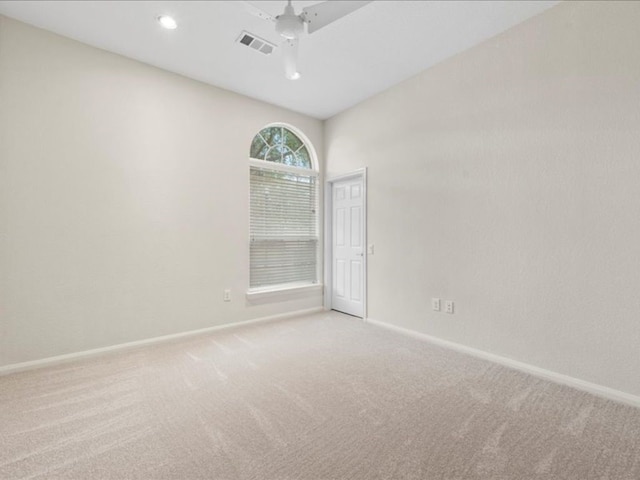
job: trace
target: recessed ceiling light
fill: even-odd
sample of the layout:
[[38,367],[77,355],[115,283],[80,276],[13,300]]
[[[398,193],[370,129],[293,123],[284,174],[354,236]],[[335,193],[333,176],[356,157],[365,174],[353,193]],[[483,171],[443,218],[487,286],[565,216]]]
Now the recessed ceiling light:
[[288,75],[288,79],[292,80],[296,80],[300,78],[301,76],[302,75],[298,72],[295,72],[289,76]]
[[175,20],[175,19],[170,16],[166,15],[161,15],[157,17],[158,21],[163,28],[172,30],[177,28],[177,24]]

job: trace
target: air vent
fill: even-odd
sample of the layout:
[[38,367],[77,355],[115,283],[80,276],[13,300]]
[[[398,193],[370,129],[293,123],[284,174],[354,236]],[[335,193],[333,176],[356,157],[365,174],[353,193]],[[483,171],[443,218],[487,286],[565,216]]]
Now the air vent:
[[253,34],[243,31],[237,39],[237,43],[247,46],[266,55],[271,54],[276,46],[273,44],[265,40],[260,38]]

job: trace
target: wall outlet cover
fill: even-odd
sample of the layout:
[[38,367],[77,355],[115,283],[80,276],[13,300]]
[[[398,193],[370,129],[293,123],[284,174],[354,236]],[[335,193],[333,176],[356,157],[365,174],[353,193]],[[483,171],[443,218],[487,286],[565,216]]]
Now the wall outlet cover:
[[454,302],[452,301],[447,301],[446,304],[446,313],[451,314],[455,313],[454,312]]

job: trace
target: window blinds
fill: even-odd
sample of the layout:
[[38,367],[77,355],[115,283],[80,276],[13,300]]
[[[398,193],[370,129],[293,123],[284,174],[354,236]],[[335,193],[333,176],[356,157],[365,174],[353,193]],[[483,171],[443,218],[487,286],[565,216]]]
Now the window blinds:
[[315,175],[294,173],[260,168],[252,166],[250,173],[250,288],[261,288],[289,284],[311,284],[317,282],[317,251],[318,247],[317,218],[317,179]]

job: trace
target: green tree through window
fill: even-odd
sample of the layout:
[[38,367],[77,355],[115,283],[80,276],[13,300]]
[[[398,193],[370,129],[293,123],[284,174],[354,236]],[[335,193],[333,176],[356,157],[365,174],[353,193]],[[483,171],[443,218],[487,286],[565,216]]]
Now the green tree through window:
[[285,127],[277,126],[263,128],[254,138],[250,150],[250,158],[268,161],[301,168],[312,168],[310,157],[307,149],[301,139]]

